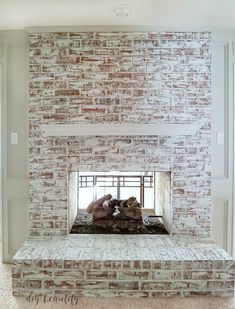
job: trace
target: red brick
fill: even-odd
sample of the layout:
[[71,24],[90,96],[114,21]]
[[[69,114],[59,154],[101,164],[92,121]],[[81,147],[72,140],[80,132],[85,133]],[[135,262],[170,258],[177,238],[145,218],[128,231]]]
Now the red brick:
[[109,282],[108,285],[109,289],[124,290],[138,290],[138,282],[128,281],[112,281],[114,282]]
[[97,271],[91,270],[93,271],[87,271],[86,274],[86,278],[89,279],[99,279],[103,280],[116,279],[116,272],[114,271]]
[[143,290],[170,290],[171,288],[171,282],[161,281],[163,282],[158,281],[160,282],[146,282],[140,283],[140,289]]

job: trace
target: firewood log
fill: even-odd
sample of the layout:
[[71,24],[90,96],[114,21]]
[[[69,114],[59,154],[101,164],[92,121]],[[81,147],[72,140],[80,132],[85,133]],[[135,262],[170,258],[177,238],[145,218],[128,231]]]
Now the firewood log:
[[141,207],[139,203],[137,201],[135,197],[129,197],[128,199],[121,202],[121,206],[124,207],[134,208],[137,207]]
[[93,219],[105,218],[106,216],[106,209],[102,207],[104,206],[97,204],[96,204],[94,205],[93,206],[92,211]]
[[105,209],[109,209],[109,201],[107,200],[103,202],[103,206]]
[[109,200],[113,197],[112,196],[111,194],[108,194],[99,199],[90,203],[87,208],[87,211],[89,214],[92,213],[93,206],[96,205],[102,206],[104,202],[104,201]]

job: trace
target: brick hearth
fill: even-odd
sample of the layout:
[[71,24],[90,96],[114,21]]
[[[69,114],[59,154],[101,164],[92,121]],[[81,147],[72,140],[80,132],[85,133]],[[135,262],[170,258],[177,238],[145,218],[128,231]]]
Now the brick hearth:
[[128,297],[187,296],[199,295],[226,296],[233,296],[234,283],[233,279],[235,266],[234,262],[225,251],[218,246],[210,242],[202,242],[190,239],[179,239],[163,235],[72,235],[62,239],[27,240],[13,260],[13,289],[14,295],[23,295],[27,296],[31,293],[39,294],[58,295],[65,293],[80,296],[99,297],[116,297],[120,296]]

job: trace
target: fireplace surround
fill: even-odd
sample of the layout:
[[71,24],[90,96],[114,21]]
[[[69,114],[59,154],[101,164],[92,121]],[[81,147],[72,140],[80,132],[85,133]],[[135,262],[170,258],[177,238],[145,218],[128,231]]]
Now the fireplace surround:
[[[29,59],[29,213],[29,238],[19,250],[13,259],[13,291],[15,295],[27,295],[31,292],[39,294],[46,291],[51,294],[76,293],[81,296],[134,296],[139,297],[207,295],[228,296],[233,295],[234,279],[234,263],[231,257],[211,241],[210,211],[211,203],[211,38],[209,32],[39,32],[30,34]],[[73,214],[69,209],[68,173],[73,172],[138,171],[148,171],[171,172],[171,206],[168,210],[167,228],[171,235],[126,235],[122,237],[115,235],[69,235]],[[127,243],[130,250],[124,248]],[[108,244],[112,241],[112,249]]]

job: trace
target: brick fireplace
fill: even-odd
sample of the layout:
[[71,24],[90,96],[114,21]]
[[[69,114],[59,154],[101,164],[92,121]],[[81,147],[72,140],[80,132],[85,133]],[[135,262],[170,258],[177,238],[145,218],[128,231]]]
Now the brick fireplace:
[[[211,176],[210,165],[211,96],[210,83],[211,67],[210,33],[95,33],[88,33],[38,33],[30,35],[30,93],[29,116],[29,150],[30,194],[29,212],[30,218],[30,236],[56,236],[68,234],[67,172],[75,165],[78,171],[166,171],[172,171],[172,234],[206,237],[210,235],[210,180]],[[109,136],[109,125],[126,126],[127,133],[130,124],[167,125],[192,125],[199,124],[199,128],[193,135],[174,135],[166,128],[166,135],[143,135]],[[78,127],[73,136],[63,136],[63,129],[60,136],[44,136],[43,129],[49,125],[76,125],[79,124],[107,124],[106,136],[82,136]]]
[[[13,287],[15,295],[27,295],[29,290],[40,293],[47,289],[52,293],[70,292],[85,296],[125,296],[216,295],[231,295],[233,291],[232,259],[221,249],[210,242],[211,168],[211,45],[210,32],[69,32],[59,33],[30,33],[29,67],[30,71],[29,90],[29,180],[30,186],[29,209],[29,238],[13,259]],[[116,171],[144,171],[171,172],[171,206],[168,210],[170,236],[152,236],[148,239],[142,236],[123,237],[130,245],[130,252],[125,254],[109,255],[103,245],[109,240],[102,235],[90,236],[98,254],[89,254],[90,247],[87,235],[68,236],[71,218],[68,204],[68,171],[89,172]],[[136,250],[135,241],[141,242],[146,249],[145,256]],[[112,236],[113,243],[122,248],[121,239],[118,235],[116,240]],[[165,254],[160,247],[164,243],[172,254]],[[72,250],[67,255],[62,249],[64,245]],[[100,126],[105,128],[105,133],[98,134]],[[153,250],[154,244],[159,248],[159,255]],[[136,126],[138,134],[132,132],[132,126]],[[76,278],[70,278],[76,268]],[[47,250],[52,245],[51,253]],[[178,236],[184,239],[179,241]]]

